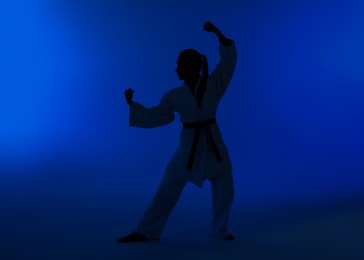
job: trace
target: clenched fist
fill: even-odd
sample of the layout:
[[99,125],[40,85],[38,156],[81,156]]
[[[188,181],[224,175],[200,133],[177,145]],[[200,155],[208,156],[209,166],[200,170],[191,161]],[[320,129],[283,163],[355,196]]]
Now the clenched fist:
[[133,96],[134,90],[130,88],[124,91],[126,102],[127,102],[129,106],[131,106],[133,102]]
[[212,22],[208,21],[205,24],[204,22],[203,28],[205,31],[210,32],[217,32],[218,30],[218,29]]
[[208,32],[213,32],[218,38],[221,44],[225,46],[231,46],[229,45],[233,44],[233,40],[226,38],[220,30],[214,24],[209,21],[208,21],[203,24],[203,29]]

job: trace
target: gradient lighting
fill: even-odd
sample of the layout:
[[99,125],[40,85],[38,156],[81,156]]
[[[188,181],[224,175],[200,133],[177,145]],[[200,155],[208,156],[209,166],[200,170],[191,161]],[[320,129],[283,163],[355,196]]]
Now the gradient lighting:
[[1,154],[11,162],[17,166],[36,160],[40,163],[47,158],[47,154],[58,148],[68,137],[72,136],[72,132],[77,132],[77,127],[74,123],[76,118],[75,114],[79,113],[77,106],[82,100],[74,100],[73,90],[69,83],[71,79],[83,72],[82,60],[80,54],[81,48],[78,42],[57,18],[49,7],[39,1],[20,2],[9,4],[6,19],[10,36],[6,38],[6,57],[5,61],[6,69],[5,80],[2,90],[2,104],[3,108],[1,134]]
[[[313,207],[333,207],[341,203],[348,204],[361,198],[364,182],[364,88],[364,31],[363,4],[358,1],[203,1],[178,2],[142,1],[22,1],[1,3],[1,22],[4,26],[0,95],[0,205],[4,211],[0,233],[8,235],[0,241],[17,260],[28,256],[16,249],[21,237],[35,236],[36,244],[25,245],[29,255],[41,254],[36,249],[51,236],[64,245],[89,238],[110,240],[131,230],[148,204],[177,145],[181,126],[178,116],[175,122],[162,128],[147,129],[129,128],[127,107],[122,92],[129,87],[135,89],[134,99],[147,106],[155,105],[166,91],[181,84],[175,72],[177,57],[182,49],[195,48],[208,56],[210,71],[218,61],[218,39],[202,30],[202,23],[211,19],[225,34],[236,41],[239,57],[235,75],[220,105],[217,118],[233,162],[236,191],[236,197],[232,214],[232,226],[236,228],[247,225],[240,216],[254,215],[254,219],[261,219],[254,210],[275,214]],[[209,182],[202,191],[188,184],[166,230],[167,238],[176,233],[190,235],[201,227],[187,224],[196,221],[208,232],[210,197]],[[44,255],[56,260],[52,251],[56,246],[51,244]],[[87,250],[85,245],[76,250]],[[64,259],[72,254],[64,253]],[[68,246],[69,253],[75,248]]]

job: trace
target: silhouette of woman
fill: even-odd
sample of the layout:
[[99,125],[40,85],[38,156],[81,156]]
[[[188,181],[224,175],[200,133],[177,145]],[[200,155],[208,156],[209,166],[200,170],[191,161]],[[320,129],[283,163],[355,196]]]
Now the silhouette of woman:
[[125,90],[126,101],[130,107],[129,114],[129,126],[146,128],[159,127],[173,122],[175,118],[174,112],[179,113],[183,127],[181,131],[178,148],[166,167],[164,175],[148,209],[144,213],[135,231],[124,237],[118,238],[117,243],[140,241],[151,239],[159,239],[170,214],[177,202],[187,182],[191,182],[202,188],[204,180],[208,179],[211,183],[213,206],[211,227],[212,229],[211,238],[225,240],[234,240],[233,235],[228,232],[228,219],[234,195],[234,191],[231,161],[215,118],[218,105],[227,88],[235,70],[237,55],[235,44],[233,40],[226,38],[223,34],[215,25],[208,21],[203,25],[203,29],[208,32],[213,32],[219,39],[219,47],[220,61],[209,76],[208,69],[207,57],[192,49],[184,50],[179,54],[176,71],[180,80],[185,81],[182,86],[172,89],[163,96],[158,106],[147,108],[137,102],[133,101],[134,90],[130,89]]

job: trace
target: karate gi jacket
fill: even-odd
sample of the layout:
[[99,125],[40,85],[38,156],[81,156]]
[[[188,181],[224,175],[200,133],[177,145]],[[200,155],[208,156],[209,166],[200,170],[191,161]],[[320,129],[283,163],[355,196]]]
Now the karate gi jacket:
[[[227,88],[234,72],[237,60],[237,54],[235,43],[229,46],[225,46],[220,43],[219,48],[220,60],[216,67],[207,78],[206,90],[203,96],[201,107],[198,108],[195,96],[190,89],[185,83],[181,86],[168,91],[161,99],[159,105],[148,108],[137,102],[133,102],[129,111],[129,125],[133,127],[149,128],[158,127],[168,124],[174,121],[175,117],[174,112],[179,113],[181,123],[197,122],[215,118],[219,103]],[[222,159],[221,162],[217,160],[211,146],[211,140],[208,138],[207,129],[202,127],[191,171],[186,170],[186,165],[189,157],[196,129],[194,128],[182,128],[180,134],[179,144],[174,154],[166,167],[167,174],[175,174],[182,178],[195,184],[199,187],[203,187],[203,180],[225,173],[232,171],[232,165],[228,151],[222,137],[217,121],[217,123],[210,126],[211,132]]]

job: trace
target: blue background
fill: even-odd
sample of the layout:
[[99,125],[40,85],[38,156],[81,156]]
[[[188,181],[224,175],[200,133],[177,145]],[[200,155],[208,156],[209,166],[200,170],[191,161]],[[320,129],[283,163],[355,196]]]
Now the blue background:
[[[226,36],[235,40],[239,57],[234,77],[219,107],[217,118],[233,162],[236,194],[231,217],[232,232],[251,241],[256,229],[284,216],[294,216],[309,212],[342,211],[349,208],[362,208],[364,177],[364,74],[364,1],[206,1],[56,1],[29,1],[5,1],[0,4],[1,43],[0,114],[0,178],[1,234],[2,259],[24,259],[30,255],[57,258],[91,259],[88,242],[103,241],[104,247],[93,247],[95,259],[107,259],[107,243],[114,243],[114,238],[132,231],[153,195],[165,168],[177,145],[181,125],[178,119],[165,127],[150,129],[129,128],[128,123],[128,107],[124,100],[124,89],[135,89],[134,99],[148,107],[156,105],[165,92],[182,84],[175,72],[178,54],[183,49],[194,48],[208,56],[210,71],[218,62],[218,41],[215,36],[202,30],[203,23],[209,19],[218,26]],[[190,184],[186,188],[167,226],[165,236],[171,238],[204,234],[208,240],[211,200],[207,181],[203,191]],[[110,259],[124,254],[114,247]],[[53,241],[46,251],[40,250],[49,239]]]

